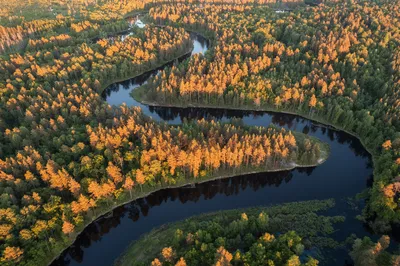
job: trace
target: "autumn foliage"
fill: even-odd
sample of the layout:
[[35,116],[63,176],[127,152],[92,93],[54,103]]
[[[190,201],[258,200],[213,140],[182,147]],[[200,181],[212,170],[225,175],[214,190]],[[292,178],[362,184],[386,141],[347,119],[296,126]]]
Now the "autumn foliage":
[[[189,34],[183,28],[201,33],[210,40],[211,49],[204,55],[196,55],[159,73],[143,87],[142,100],[162,104],[212,106],[276,110],[297,113],[329,123],[358,135],[376,159],[374,181],[368,210],[385,222],[399,221],[400,166],[400,49],[399,24],[400,4],[396,1],[350,1],[298,8],[292,12],[278,13],[267,7],[274,1],[232,0],[215,3],[207,0],[166,2],[162,1],[61,1],[57,7],[46,1],[34,0],[21,7],[18,1],[3,1],[0,10],[0,139],[0,262],[5,265],[38,265],[49,259],[49,250],[59,251],[85,223],[105,209],[160,187],[223,175],[232,175],[251,170],[292,168],[298,164],[315,163],[322,155],[318,141],[300,138],[291,132],[275,128],[248,128],[232,121],[228,124],[207,120],[186,122],[180,126],[170,126],[153,121],[138,109],[125,106],[113,107],[104,102],[101,93],[108,84],[144,73],[188,53],[192,47]],[[143,29],[133,28],[129,37],[119,38],[117,33],[128,29],[128,24],[122,17],[130,12],[139,12],[145,9],[153,23]],[[213,262],[228,263],[230,255],[218,246],[212,253]],[[168,259],[184,266],[186,261],[171,255]],[[31,12],[39,6],[38,18]],[[167,257],[155,260],[156,266]]]
[[[83,10],[78,11],[82,17],[78,18],[76,8],[86,3],[71,3],[69,15],[51,18],[12,23],[0,28],[1,51],[6,53],[0,60],[0,244],[1,262],[6,265],[40,264],[49,259],[49,249],[56,253],[82,229],[84,225],[103,210],[137,197],[145,192],[168,186],[256,170],[290,169],[298,165],[313,164],[326,155],[321,153],[320,142],[277,128],[250,128],[241,126],[237,121],[227,124],[206,120],[185,122],[180,126],[169,126],[152,120],[143,114],[139,108],[129,108],[125,106],[109,106],[100,95],[107,85],[117,80],[126,79],[158,67],[191,51],[192,45],[189,33],[183,29],[169,26],[159,27],[148,25],[143,29],[133,28],[130,35],[121,38],[114,34],[129,26],[118,12],[126,12],[142,8],[145,2],[126,2],[111,1],[96,7],[94,11],[85,15]],[[184,84],[189,97],[196,97],[189,90],[190,84]],[[181,266],[186,262],[170,255],[167,259],[177,259]],[[238,5],[238,11],[245,7]],[[89,0],[87,5],[95,5]]]
[[333,125],[357,135],[375,158],[374,186],[371,191],[370,216],[377,214],[381,222],[400,221],[399,187],[400,125],[400,57],[399,50],[400,36],[398,31],[400,10],[398,1],[344,1],[337,4],[327,3],[305,8],[298,8],[291,12],[279,13],[267,8],[244,5],[226,5],[182,3],[153,6],[149,12],[154,23],[176,26],[199,32],[210,39],[214,47],[204,56],[198,55],[181,64],[167,69],[132,94],[137,99],[150,104],[164,105],[229,107],[237,109],[274,110],[300,114]]

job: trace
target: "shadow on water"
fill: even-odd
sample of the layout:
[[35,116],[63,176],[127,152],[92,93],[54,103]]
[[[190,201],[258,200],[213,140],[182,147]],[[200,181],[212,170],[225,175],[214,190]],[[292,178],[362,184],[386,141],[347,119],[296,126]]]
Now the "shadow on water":
[[[346,222],[340,226],[340,232],[335,235],[339,240],[343,240],[352,233],[359,235],[368,234],[362,224],[354,218],[360,211],[351,209],[343,199],[353,196],[364,189],[371,183],[372,169],[371,158],[357,139],[343,132],[337,131],[296,116],[261,112],[222,111],[202,109],[157,108],[160,117],[164,117],[166,121],[180,121],[184,119],[198,119],[204,117],[213,117],[220,120],[228,120],[232,117],[241,117],[246,125],[264,125],[275,124],[289,129],[303,132],[309,135],[317,137],[330,144],[331,150],[331,155],[325,163],[317,167],[296,169],[292,171],[246,175],[198,184],[193,187],[160,190],[147,197],[118,208],[105,217],[99,219],[84,230],[75,242],[54,265],[111,265],[116,258],[124,251],[131,241],[137,239],[143,234],[163,224],[175,221],[206,212],[307,200],[333,198],[337,199],[337,206],[332,210],[332,214],[346,216]],[[339,251],[334,257],[342,260],[335,260],[333,265],[344,265],[347,255],[345,251]]]
[[[130,106],[140,106],[145,114],[150,115],[153,119],[179,125],[184,119],[211,118],[222,121],[228,121],[234,117],[242,118],[243,124],[261,126],[275,125],[316,137],[330,145],[331,153],[327,161],[318,167],[304,168],[274,173],[263,173],[239,176],[178,188],[161,190],[146,197],[117,208],[89,225],[78,237],[71,247],[65,251],[52,265],[111,265],[133,240],[150,231],[157,226],[207,212],[308,200],[334,198],[338,201],[329,214],[346,216],[346,222],[339,226],[339,231],[335,233],[335,239],[342,241],[353,232],[360,236],[369,234],[362,224],[354,218],[361,210],[350,208],[345,199],[354,196],[372,184],[372,164],[370,156],[357,139],[348,134],[294,115],[263,112],[224,110],[201,108],[173,108],[151,107],[138,103],[129,96],[131,90],[143,84],[149,77],[158,74],[157,70],[146,73],[139,77],[115,84],[106,89],[102,97],[109,103],[116,106],[124,102]],[[340,250],[327,254],[334,259],[328,261],[323,265],[344,265],[349,258],[346,251]],[[200,36],[192,35],[193,40],[198,41],[193,52],[203,52],[208,49],[206,40],[199,41]]]
[[110,105],[120,105],[125,103],[129,106],[140,106],[144,111],[146,108],[146,106],[134,100],[130,95],[131,91],[136,88],[144,84],[149,78],[154,76],[158,74],[160,70],[164,69],[166,67],[170,67],[177,62],[175,61],[181,62],[189,58],[195,54],[204,54],[208,49],[208,41],[203,37],[197,34],[191,33],[190,36],[193,43],[193,49],[191,53],[183,56],[176,60],[166,64],[154,70],[145,73],[133,79],[129,79],[125,81],[112,84],[103,91],[102,96]]

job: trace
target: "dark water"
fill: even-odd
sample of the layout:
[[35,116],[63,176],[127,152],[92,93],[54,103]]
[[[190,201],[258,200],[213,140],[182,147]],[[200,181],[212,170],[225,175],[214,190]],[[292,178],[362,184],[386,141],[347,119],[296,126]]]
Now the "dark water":
[[[273,124],[316,137],[330,144],[331,154],[327,161],[318,167],[299,169],[274,173],[265,173],[240,176],[198,184],[193,187],[185,187],[158,191],[147,197],[120,207],[88,226],[69,249],[65,251],[53,265],[111,265],[133,240],[163,224],[183,219],[193,215],[214,211],[307,200],[333,198],[337,199],[337,206],[329,214],[346,216],[346,222],[338,226],[338,230],[334,235],[337,240],[342,241],[353,232],[360,236],[368,233],[361,223],[354,218],[361,211],[349,207],[345,198],[354,196],[369,186],[372,181],[372,167],[371,158],[358,140],[350,135],[293,115],[287,115],[265,112],[234,111],[197,108],[172,108],[150,107],[138,103],[129,96],[131,90],[143,84],[149,76],[158,74],[157,70],[137,78],[110,86],[103,95],[106,101],[114,106],[124,103],[131,106],[140,106],[144,112],[155,119],[177,125],[184,119],[196,119],[212,117],[225,122],[234,117],[240,117],[246,125],[266,126]],[[345,250],[327,251],[327,256],[331,257],[323,265],[345,265],[345,261],[349,259]],[[196,53],[203,53],[207,48],[207,42],[199,36],[193,35]]]
[[[150,71],[136,78],[132,79],[122,82],[113,84],[108,87],[103,93],[103,98],[111,105],[120,105],[125,102],[129,106],[140,106],[145,114],[151,115],[151,113],[146,106],[138,102],[131,97],[130,94],[133,89],[142,85],[152,76],[157,75],[159,71],[163,69],[167,66],[171,66],[176,62],[172,62],[161,67],[154,71]],[[208,48],[208,41],[199,35],[191,34],[191,38],[194,46],[193,51],[189,54],[180,58],[180,59],[176,61],[182,61],[186,59],[195,54],[204,54]],[[154,117],[155,119],[160,120],[160,117]]]

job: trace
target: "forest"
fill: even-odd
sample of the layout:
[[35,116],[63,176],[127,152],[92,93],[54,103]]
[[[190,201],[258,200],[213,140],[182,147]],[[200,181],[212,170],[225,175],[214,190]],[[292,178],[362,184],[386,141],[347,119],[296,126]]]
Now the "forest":
[[[316,245],[325,246],[338,246],[341,245],[329,237],[335,230],[335,225],[344,222],[344,216],[325,216],[321,214],[332,208],[335,204],[335,200],[330,200],[292,203],[266,208],[255,208],[226,211],[195,216],[183,221],[158,228],[133,243],[115,265],[206,265],[302,265],[309,266],[318,265],[318,260],[310,255],[309,248]],[[306,257],[305,261],[300,263],[300,256]]]
[[[106,5],[115,6],[113,2],[108,2],[85,18],[61,13],[52,19],[41,19],[28,21],[15,19],[16,26],[2,26],[1,48],[4,54],[0,59],[1,100],[0,115],[0,162],[1,222],[0,226],[1,262],[5,265],[40,265],[49,260],[49,253],[55,256],[68,245],[86,224],[114,207],[163,187],[176,186],[192,182],[253,171],[271,171],[318,164],[323,162],[329,154],[329,147],[317,140],[304,135],[273,127],[268,128],[244,127],[237,121],[222,123],[210,120],[188,121],[180,126],[171,126],[156,122],[143,114],[139,108],[109,106],[101,97],[101,93],[108,84],[144,73],[191,51],[192,45],[186,30],[173,27],[158,27],[132,28],[130,36],[122,40],[112,35],[128,28],[128,23],[119,17],[113,17]],[[136,9],[130,3],[116,10]]]
[[[150,78],[147,83],[132,91],[132,97],[147,105],[272,111],[295,114],[342,130],[358,137],[373,157],[374,177],[372,187],[363,193],[366,203],[361,216],[379,235],[390,232],[390,228],[400,222],[400,2],[385,0],[317,1],[310,4],[297,0],[227,0],[223,1],[103,0],[44,1],[33,0],[25,2],[0,0],[0,261],[2,265],[47,265],[72,243],[85,226],[115,207],[161,189],[254,172],[277,171],[322,164],[329,157],[329,145],[299,132],[273,126],[266,127],[244,126],[238,118],[223,122],[211,119],[188,120],[179,125],[171,125],[153,120],[136,107],[108,105],[101,95],[109,85],[135,77],[171,62],[175,62]],[[189,227],[184,223],[178,224],[179,238],[173,231],[175,242],[158,243],[158,249],[140,262],[155,265],[201,265],[200,258],[217,265],[317,265],[317,259],[302,260],[304,237],[309,237],[299,228],[273,230],[266,224],[260,225],[260,217],[269,214],[244,212],[222,220],[215,220]],[[394,265],[399,258],[386,252],[388,238],[384,236],[378,240],[368,238],[355,240],[350,256],[357,265]],[[191,31],[208,38],[211,47],[204,55],[196,54],[185,60],[176,60],[192,52]],[[215,230],[233,223],[240,224],[241,231],[230,234],[223,230]],[[146,21],[146,28],[135,27],[132,23],[140,14]],[[188,235],[204,235],[193,241],[187,241]],[[244,246],[239,245],[239,238],[247,239]],[[365,256],[374,252],[376,258]],[[122,33],[129,33],[126,38],[121,38]],[[277,259],[276,252],[284,254]]]
[[310,266],[321,265],[319,260],[324,255],[315,253],[312,249],[324,247],[337,248],[348,246],[349,252],[356,265],[397,265],[400,259],[399,255],[393,255],[386,251],[390,242],[390,236],[383,235],[375,244],[368,236],[362,239],[351,237],[342,242],[335,241],[332,237],[340,224],[344,222],[345,217],[329,215],[328,213],[336,204],[335,199],[319,200],[285,204],[269,207],[259,207],[224,211],[191,217],[186,220],[160,227],[143,236],[137,241],[132,243],[116,262],[116,266],[135,265],[150,265],[154,266],[169,265],[219,265],[283,265]]
[[188,63],[169,68],[133,93],[133,97],[147,104],[154,105],[195,106],[202,107],[215,106],[226,108],[282,111],[301,115],[336,127],[352,133],[360,138],[374,158],[374,185],[370,193],[370,203],[366,211],[385,222],[399,221],[400,213],[398,204],[400,157],[400,111],[399,86],[400,82],[399,61],[399,7],[397,2],[382,1],[378,4],[370,1],[355,1],[322,5],[295,10],[286,14],[276,13],[272,9],[212,4],[199,7],[189,3],[153,7],[148,11],[154,23],[177,26],[200,32],[214,40],[215,46],[207,56],[194,56]]

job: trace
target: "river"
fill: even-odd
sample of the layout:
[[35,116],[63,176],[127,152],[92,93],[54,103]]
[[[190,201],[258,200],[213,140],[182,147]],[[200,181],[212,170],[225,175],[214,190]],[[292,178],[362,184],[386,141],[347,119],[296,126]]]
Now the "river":
[[[159,121],[163,121],[173,124],[180,124],[184,118],[189,119],[212,118],[226,122],[233,117],[242,118],[245,125],[267,126],[272,124],[316,137],[330,145],[331,153],[327,161],[318,167],[298,169],[273,173],[264,173],[240,176],[199,184],[192,187],[185,187],[158,191],[143,199],[137,200],[116,209],[92,223],[80,234],[75,242],[51,265],[93,265],[100,266],[111,265],[133,240],[161,225],[206,212],[306,200],[336,198],[337,205],[328,214],[342,215],[346,216],[346,222],[337,226],[338,231],[333,235],[336,240],[343,240],[352,233],[362,236],[369,235],[363,224],[355,219],[356,214],[360,214],[360,208],[353,208],[347,202],[347,197],[353,197],[372,184],[372,165],[371,158],[358,139],[348,134],[294,115],[263,112],[223,110],[200,108],[176,108],[150,107],[139,103],[129,96],[132,90],[141,85],[152,75],[157,75],[159,70],[155,70],[130,80],[111,85],[103,93],[104,99],[111,105],[119,105],[125,103],[130,106],[140,106],[144,113]],[[328,251],[324,254],[329,258],[324,265],[345,265],[349,258],[346,250]],[[204,54],[208,48],[208,42],[203,38],[195,34],[190,34],[194,44],[194,50],[190,56],[196,53]]]

